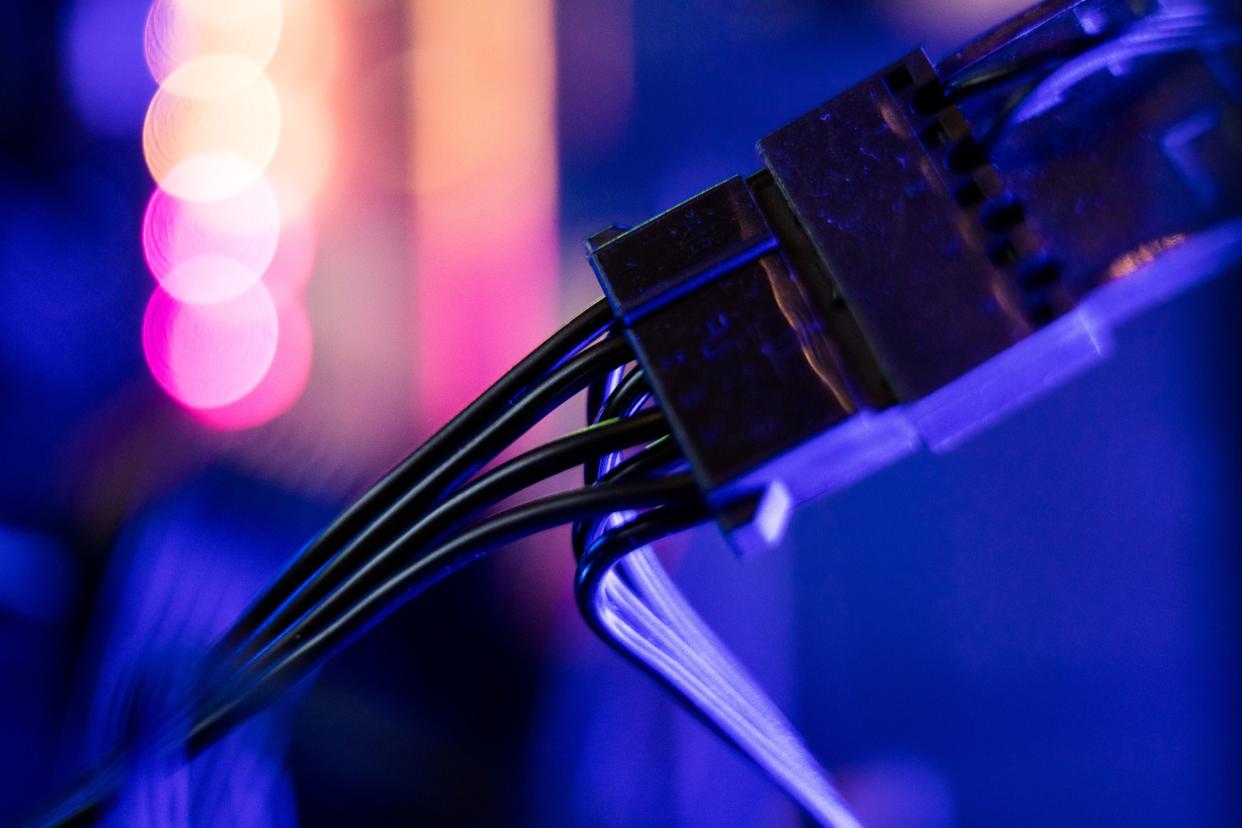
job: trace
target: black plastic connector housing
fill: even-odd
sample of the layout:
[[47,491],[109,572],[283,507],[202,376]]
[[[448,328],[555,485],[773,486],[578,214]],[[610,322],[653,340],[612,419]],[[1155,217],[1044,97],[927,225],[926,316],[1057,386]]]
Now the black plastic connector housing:
[[751,468],[845,420],[859,410],[862,383],[843,359],[830,325],[850,326],[848,317],[832,311],[827,283],[810,284],[792,265],[747,182],[734,177],[629,231],[607,230],[587,241],[590,257],[678,438],[705,490],[715,490]]
[[[1046,115],[1011,126],[1003,147],[979,138],[1006,104],[1009,89],[956,99],[946,85],[965,71],[1005,66],[1101,30],[1123,27],[1156,8],[1145,0],[1049,0],[979,38],[935,67],[919,49],[758,142],[762,171],[728,180],[630,230],[608,228],[587,241],[591,263],[721,524],[746,549],[751,528],[769,541],[780,531],[771,515],[858,478],[923,444],[946,447],[1105,353],[1101,332],[1086,317],[1069,318],[1096,288],[1126,276],[1158,252],[1235,213],[1242,201],[1242,63],[1236,50],[1208,58],[1188,53],[1161,59],[1143,83],[1110,69]],[[1111,112],[1110,122],[1093,116],[1101,107]],[[1133,185],[1134,170],[1142,170],[1143,188]]]

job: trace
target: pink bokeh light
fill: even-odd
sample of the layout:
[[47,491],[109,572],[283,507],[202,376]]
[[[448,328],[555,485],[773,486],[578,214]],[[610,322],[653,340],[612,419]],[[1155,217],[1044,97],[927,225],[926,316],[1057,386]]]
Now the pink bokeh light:
[[[280,215],[275,197],[266,180],[260,175],[251,185],[235,195],[212,201],[184,201],[171,195],[162,188],[156,190],[148,204],[143,223],[143,249],[150,271],[165,290],[180,301],[199,303],[219,302],[240,295],[258,280],[273,260],[280,236]],[[199,163],[198,159],[190,159],[177,174],[187,175],[192,172],[188,167]]]
[[165,290],[157,289],[148,304],[143,323],[143,349],[149,369],[157,381],[171,397],[190,409],[219,408],[241,399],[261,382],[273,364],[279,332],[278,315],[270,294],[261,281],[238,296],[222,302],[204,305],[180,302]]
[[202,255],[183,262],[175,266],[160,280],[162,288],[174,298],[184,303],[204,305],[227,301],[244,293],[262,278],[258,272],[229,257],[214,255]]
[[310,323],[301,305],[295,302],[279,310],[279,330],[274,359],[269,369],[258,384],[238,400],[221,407],[197,409],[194,413],[197,419],[211,427],[222,430],[237,430],[255,427],[271,421],[290,408],[302,394],[308,382],[312,362],[313,342]]

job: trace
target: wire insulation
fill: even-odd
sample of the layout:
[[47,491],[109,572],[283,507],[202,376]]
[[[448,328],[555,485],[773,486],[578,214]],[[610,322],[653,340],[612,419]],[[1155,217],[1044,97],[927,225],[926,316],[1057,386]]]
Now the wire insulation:
[[235,666],[258,653],[266,636],[261,633],[268,628],[281,629],[309,608],[338,573],[350,571],[369,559],[451,490],[553,410],[594,380],[630,358],[629,346],[622,338],[609,338],[568,360],[531,391],[511,404],[493,421],[472,436],[464,436],[459,447],[421,477],[415,480],[352,538],[335,551],[326,548],[318,553],[321,565],[303,575],[301,583],[282,589],[286,596],[280,604],[270,607],[265,619],[248,619],[252,633],[239,642],[236,635],[227,637],[224,642],[226,663]]
[[404,460],[386,474],[311,542],[300,554],[294,557],[269,588],[252,603],[224,639],[223,646],[231,650],[242,644],[272,612],[291,595],[293,590],[328,560],[334,551],[364,528],[390,505],[396,493],[406,490],[456,451],[464,435],[481,431],[500,413],[557,367],[606,332],[614,322],[613,312],[602,298],[573,319],[521,361]]
[[[191,745],[202,744],[260,709],[277,693],[327,659],[418,593],[465,565],[495,549],[526,536],[585,517],[607,514],[617,509],[637,509],[698,501],[699,491],[688,474],[627,483],[619,483],[549,496],[510,509],[475,525],[410,561],[410,556],[419,550],[406,548],[406,537],[399,538],[319,605],[305,615],[281,637],[282,644],[266,650],[248,666],[241,692],[234,686],[196,722],[190,734]],[[391,556],[401,556],[405,566],[376,585],[376,574]]]

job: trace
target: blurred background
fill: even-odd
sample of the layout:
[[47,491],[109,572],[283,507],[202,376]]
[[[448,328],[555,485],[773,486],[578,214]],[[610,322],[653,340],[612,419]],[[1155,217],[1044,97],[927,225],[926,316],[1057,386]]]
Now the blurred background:
[[[522,355],[598,295],[580,241],[608,223],[633,224],[732,174],[755,169],[754,141],[922,42],[935,57],[1025,5],[1021,0],[875,0],[853,4],[787,0],[16,0],[0,10],[0,549],[0,824],[16,818],[105,751],[152,688],[148,664],[191,664],[278,566],[349,500]],[[947,456],[917,455],[798,515],[783,549],[740,562],[709,529],[669,542],[668,557],[689,594],[802,730],[865,824],[879,826],[1229,824],[1240,809],[1240,460],[1239,284],[1236,278],[1206,286],[1128,325],[1113,360]],[[184,768],[153,768],[120,805],[121,825],[800,825],[798,813],[759,776],[590,635],[573,610],[568,536],[551,533],[459,573],[387,621],[287,700]],[[543,434],[576,427],[577,405]]]

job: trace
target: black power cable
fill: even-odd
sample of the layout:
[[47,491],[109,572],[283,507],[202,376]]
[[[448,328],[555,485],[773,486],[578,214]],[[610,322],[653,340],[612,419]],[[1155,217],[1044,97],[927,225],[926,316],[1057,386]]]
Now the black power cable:
[[607,398],[622,380],[626,372],[624,366],[615,369],[605,378],[595,381],[589,386],[586,397],[586,421],[589,425],[601,419],[602,408]]
[[[417,499],[431,506],[459,481],[469,476],[528,427],[600,374],[622,366],[632,358],[623,338],[612,338],[582,354],[583,349],[607,332],[614,320],[609,306],[601,299],[543,343],[379,481],[288,563],[280,575],[248,608],[214,648],[206,663],[205,688],[196,698],[201,700],[228,677],[221,665],[234,660],[242,647],[271,622],[272,616],[330,562],[338,559],[339,549],[357,535],[370,533],[378,519],[415,516]],[[464,498],[454,500],[456,511],[448,510],[446,521],[467,512],[471,504],[485,509],[491,498],[503,499],[508,487],[537,474],[538,470],[562,465],[562,455],[574,458],[568,468],[612,450],[649,440],[665,430],[654,417],[616,429],[612,423],[588,435],[584,431],[498,467]],[[125,777],[129,753],[124,746],[76,786],[70,795],[30,825],[66,825],[89,821]],[[168,738],[177,731],[173,720],[161,731],[173,747],[185,740]]]
[[[358,572],[330,598],[306,614],[281,637],[282,644],[268,649],[248,666],[246,677],[211,703],[189,731],[190,751],[196,751],[269,703],[279,691],[327,659],[415,595],[465,565],[495,549],[544,530],[589,517],[599,517],[620,510],[695,504],[699,509],[700,495],[692,478],[685,474],[631,482],[621,482],[544,497],[507,510],[452,536],[379,583],[372,583],[379,559]],[[406,545],[406,537],[400,538],[385,551],[396,555]]]
[[603,641],[654,680],[713,733],[745,755],[734,738],[709,717],[674,683],[618,640],[601,618],[597,597],[605,577],[627,555],[643,547],[700,524],[709,519],[709,511],[701,501],[678,503],[655,508],[622,525],[607,530],[588,547],[578,564],[575,576],[575,600],[580,613],[588,625]]
[[942,101],[948,104],[954,104],[973,96],[1019,80],[1045,76],[1065,62],[1122,35],[1130,26],[1127,25],[1073,38],[1017,59],[974,71],[964,70],[952,76],[944,82],[945,93]]
[[1146,57],[1217,49],[1236,44],[1242,39],[1242,18],[1230,12],[1208,12],[1179,16],[1157,14],[1140,18],[1095,34],[1074,38],[1010,63],[949,78],[941,99],[945,104],[954,104],[980,93],[1019,80],[1025,80],[1002,101],[980,133],[978,142],[985,154],[992,152],[1023,105],[1061,68],[1096,51],[1125,46],[1121,41],[1141,34],[1149,48],[1144,48],[1144,40],[1128,44],[1136,49],[1134,57]]
[[540,420],[599,376],[631,359],[630,345],[622,338],[609,338],[573,357],[551,373],[543,382],[515,401],[490,423],[472,435],[462,435],[460,447],[409,485],[394,501],[358,530],[358,536],[346,542],[337,550],[323,548],[319,565],[304,574],[297,585],[282,590],[286,598],[269,608],[265,619],[248,619],[251,635],[240,641],[233,634],[222,640],[223,658],[236,667],[238,658],[247,659],[259,651],[262,631],[270,627],[279,629],[303,612],[337,572],[348,569],[367,560],[456,486]]
[[464,437],[483,430],[502,412],[559,365],[606,332],[615,320],[606,301],[601,299],[568,323],[526,357],[375,484],[294,558],[271,586],[252,603],[223,639],[222,646],[229,651],[242,644],[295,589],[321,566],[343,545],[388,508],[396,494],[408,489],[456,452]]
[[[581,613],[593,630],[607,641],[616,645],[612,635],[600,622],[596,605],[596,597],[603,579],[612,568],[631,552],[669,536],[696,526],[709,519],[710,514],[703,501],[688,501],[654,508],[625,524],[608,530],[589,546],[578,564],[575,577],[575,599]],[[629,659],[634,660],[630,653],[622,648]]]
[[[602,485],[613,482],[642,479],[673,469],[684,462],[680,448],[671,437],[664,437],[653,442],[643,450],[622,461],[599,478],[598,483]],[[575,521],[572,532],[572,546],[575,560],[580,560],[584,555],[592,537],[600,533],[601,519]]]
[[[612,392],[606,399],[601,400],[595,408],[588,408],[588,422],[595,422],[620,417],[628,417],[635,413],[648,398],[650,394],[645,375],[641,367],[636,366],[621,378]],[[604,462],[602,457],[597,462],[584,464],[584,482],[588,485],[594,484],[598,478]]]
[[[391,537],[404,533],[403,547],[410,549],[421,549],[434,545],[476,513],[551,477],[606,454],[667,436],[667,426],[662,412],[652,411],[624,420],[606,420],[531,450],[499,465],[461,488],[411,523],[393,524],[387,534]],[[351,561],[349,554],[362,548],[355,544],[327,564],[273,616],[233,659],[236,668],[280,638],[286,628],[362,567],[379,566],[388,549],[375,556],[356,554]]]
[[[611,480],[632,479],[668,468],[682,459],[680,450],[669,436],[654,443],[641,453],[621,462],[611,470],[606,470],[604,459],[584,465],[584,480],[590,486],[602,479]],[[617,382],[611,394],[597,403],[595,407],[588,407],[588,419],[594,419],[631,416],[643,406],[652,394],[642,366],[636,366]],[[589,541],[601,531],[602,519],[575,522],[572,531],[572,546],[575,559],[581,559]]]
[[[697,500],[697,489],[688,475],[615,483],[545,497],[507,510],[445,538],[412,562],[400,554],[418,552],[419,534],[429,534],[433,525],[452,524],[459,513],[506,495],[511,487],[527,479],[542,480],[549,469],[567,470],[583,462],[583,455],[648,438],[664,426],[659,412],[650,412],[628,421],[603,423],[504,463],[456,495],[387,548],[377,558],[309,612],[243,671],[218,687],[203,692],[183,706],[143,748],[148,751],[170,751],[184,745],[192,756],[276,699],[280,693],[417,594],[463,566],[497,548],[537,532],[585,517],[604,515],[618,509],[638,509]],[[42,827],[89,824],[125,777],[130,756],[120,753],[109,758],[52,809],[30,824]]]

